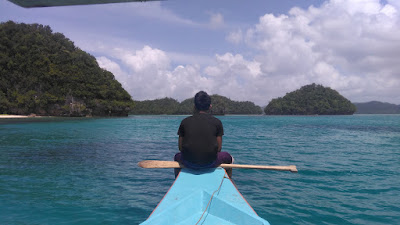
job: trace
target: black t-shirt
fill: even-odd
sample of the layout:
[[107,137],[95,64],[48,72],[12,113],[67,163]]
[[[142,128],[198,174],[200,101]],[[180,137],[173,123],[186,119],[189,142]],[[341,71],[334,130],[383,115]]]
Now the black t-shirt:
[[224,133],[222,123],[220,120],[209,114],[203,113],[197,113],[192,116],[185,118],[181,123],[178,131],[178,135],[183,138],[182,147],[182,151],[183,159],[191,163],[198,164],[207,164],[211,163],[216,160],[218,149],[217,136],[222,136]]

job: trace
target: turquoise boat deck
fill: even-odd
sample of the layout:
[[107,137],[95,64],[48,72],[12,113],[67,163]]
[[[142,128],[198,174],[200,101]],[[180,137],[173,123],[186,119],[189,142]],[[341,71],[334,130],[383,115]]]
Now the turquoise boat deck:
[[220,224],[239,224],[266,225],[270,223],[258,216],[236,188],[222,167],[213,169],[197,171],[188,169],[183,169],[170,189],[150,216],[142,225],[155,224],[161,224],[165,225],[174,224],[201,224],[205,225]]

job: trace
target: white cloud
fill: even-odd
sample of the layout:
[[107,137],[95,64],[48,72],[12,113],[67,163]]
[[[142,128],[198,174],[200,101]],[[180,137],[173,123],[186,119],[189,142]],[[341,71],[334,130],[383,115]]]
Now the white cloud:
[[97,61],[100,67],[105,69],[109,71],[113,71],[114,73],[118,74],[122,73],[122,71],[118,63],[115,62],[111,60],[106,57],[102,56],[97,58]]
[[111,4],[106,8],[101,5],[97,6],[98,8],[103,10],[107,10],[106,16],[108,14],[119,16],[123,14],[127,15],[132,14],[136,16],[147,18],[154,19],[165,22],[193,26],[193,25],[197,26],[198,24],[190,19],[184,18],[169,10],[161,6],[161,2],[155,1],[150,1],[144,3],[122,4]]
[[[378,100],[396,103],[400,103],[400,44],[400,4],[390,0],[385,6],[378,0],[332,0],[324,3],[319,8],[311,7],[307,9],[293,8],[285,15],[266,14],[260,18],[258,23],[246,30],[238,29],[227,36],[227,40],[233,43],[244,43],[254,53],[235,54],[231,53],[217,54],[214,59],[203,59],[208,65],[194,63],[196,57],[192,55],[190,60],[185,60],[185,54],[170,53],[146,45],[141,50],[113,49],[111,58],[99,57],[98,60],[100,65],[112,71],[132,96],[137,100],[171,97],[181,100],[191,97],[199,90],[204,90],[212,94],[221,94],[235,100],[249,100],[264,106],[272,99],[311,83],[318,83],[335,89],[354,102],[361,101]],[[223,17],[216,13],[210,24],[224,25]],[[179,66],[171,66],[177,62],[181,62]]]
[[251,62],[244,59],[242,55],[236,54],[238,55],[232,55],[231,53],[227,53],[221,56],[216,54],[216,60],[217,66],[210,66],[205,69],[206,74],[216,77],[217,76],[221,76],[225,79],[238,77],[238,76],[244,80],[248,80],[249,77],[254,78],[261,74],[260,63],[255,61]]
[[[103,56],[96,59],[101,67],[111,71],[122,84],[125,89],[132,95],[133,99],[138,100],[153,99],[167,97],[172,97],[179,100],[183,100],[193,95],[199,90],[204,90],[211,91],[210,87],[212,86],[210,79],[201,75],[200,66],[196,65],[178,66],[175,68],[171,69],[170,57],[164,51],[146,46],[143,49],[134,51],[123,49],[114,49],[112,54],[115,59],[110,59]],[[122,66],[117,66],[119,64]]]
[[211,28],[214,29],[220,28],[224,26],[224,16],[223,18],[222,14],[218,13],[211,13],[210,20],[210,22],[209,23]]
[[[282,80],[292,80],[297,83],[296,88],[309,83],[316,82],[336,89],[347,97],[354,101],[368,100],[364,96],[370,97],[374,95],[383,100],[400,103],[398,87],[400,83],[399,67],[400,63],[400,27],[398,10],[399,5],[381,5],[379,0],[332,0],[325,3],[319,8],[310,7],[307,11],[295,7],[286,15],[277,15],[267,14],[261,17],[258,24],[246,31],[246,43],[251,47],[263,53],[257,55],[256,60],[260,62],[263,75],[270,77],[269,81],[278,83]],[[279,92],[283,95],[291,89],[284,89]],[[293,88],[289,84],[286,88]]]
[[158,49],[153,49],[148,46],[144,46],[143,50],[138,50],[134,53],[127,52],[121,49],[116,50],[122,53],[120,54],[121,60],[135,72],[140,72],[150,70],[155,70],[159,71],[163,70],[167,70],[170,64],[169,58],[167,57],[166,53]]
[[242,42],[243,40],[243,33],[241,29],[236,30],[238,31],[234,31],[230,33],[229,34],[226,38],[226,40],[234,44],[238,44]]

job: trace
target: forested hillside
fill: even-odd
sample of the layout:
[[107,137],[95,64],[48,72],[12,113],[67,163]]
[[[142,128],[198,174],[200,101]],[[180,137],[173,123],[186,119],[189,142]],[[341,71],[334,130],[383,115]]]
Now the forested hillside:
[[322,85],[311,84],[302,87],[298,90],[288,93],[283,97],[271,100],[270,102],[264,110],[267,115],[348,115],[353,114],[356,110],[355,106],[348,100],[342,96],[336,91],[330,88],[324,87]]
[[[187,115],[193,113],[194,105],[194,99],[190,98],[185,100],[180,103],[174,99],[168,98],[164,98],[162,99],[150,100],[142,101],[138,101],[135,106],[131,112],[133,114],[164,114]],[[211,95],[212,103],[212,108],[211,113],[215,115],[234,114],[262,114],[262,109],[258,106],[251,102],[246,101],[242,102],[230,100],[231,99],[218,95]]]
[[166,115],[176,114],[177,111],[179,107],[179,102],[174,99],[170,98],[164,98],[162,99],[151,100],[139,101],[135,101],[135,105],[131,111],[130,114],[141,115],[161,115],[168,114]]
[[61,116],[118,116],[127,115],[133,105],[131,97],[122,87],[113,74],[99,67],[94,57],[74,46],[73,42],[60,33],[53,33],[50,27],[37,24],[18,24],[11,21],[0,24],[0,113],[15,114],[31,114]]

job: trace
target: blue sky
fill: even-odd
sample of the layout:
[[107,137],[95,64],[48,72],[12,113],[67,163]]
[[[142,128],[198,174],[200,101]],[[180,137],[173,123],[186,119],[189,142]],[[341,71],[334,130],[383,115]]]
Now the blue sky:
[[27,9],[19,7],[5,0],[0,0],[0,22],[11,20],[26,23],[38,23],[50,26],[54,32],[60,32],[70,39],[80,48],[95,56],[100,66],[112,72],[135,100],[153,99],[165,97],[171,97],[180,101],[193,96],[198,90],[204,90],[212,94],[220,94],[235,100],[250,100],[259,105],[267,105],[272,98],[280,97],[305,85],[315,83],[333,88],[353,102],[362,102],[374,100],[400,104],[400,1],[394,0],[381,1],[377,0],[292,0],[275,1],[255,0],[250,1],[236,0],[172,0],[156,2],[145,2]]

